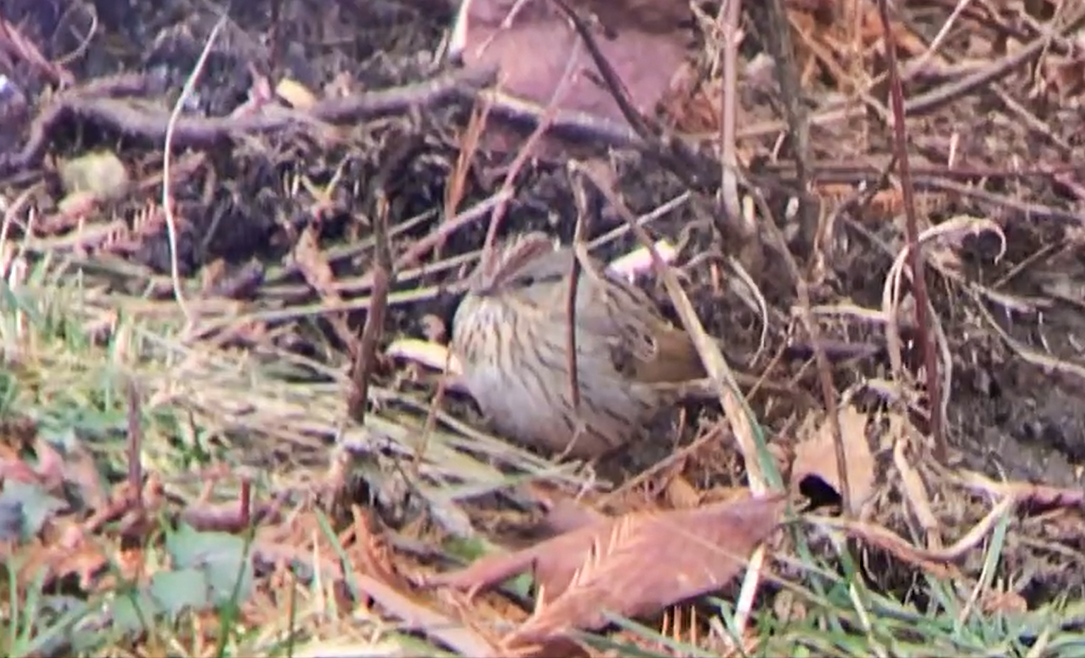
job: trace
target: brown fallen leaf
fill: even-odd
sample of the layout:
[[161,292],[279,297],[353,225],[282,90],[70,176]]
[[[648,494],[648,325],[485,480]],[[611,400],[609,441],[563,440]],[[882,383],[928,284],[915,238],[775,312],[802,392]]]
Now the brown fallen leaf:
[[609,615],[640,617],[657,613],[670,605],[723,587],[738,574],[750,552],[776,529],[787,498],[780,492],[691,509],[660,512],[638,512],[611,519],[605,519],[511,554],[484,558],[462,570],[429,578],[426,584],[467,590],[472,594],[533,568],[539,592],[535,613],[522,626],[504,638],[503,648],[520,652],[535,644],[543,651],[571,629],[597,630],[609,623]]
[[989,590],[984,592],[981,598],[981,606],[984,612],[988,614],[996,614],[1019,615],[1028,612],[1028,604],[1026,599],[1020,594],[1016,592],[1011,592],[993,591]]
[[[574,44],[580,38],[561,12],[547,0],[467,0],[463,9],[462,40],[458,45],[468,66],[498,66],[503,87],[515,96],[545,105],[553,94]],[[626,88],[634,105],[642,111],[650,111],[666,90],[685,57],[690,38],[680,24],[683,16],[690,16],[687,3],[668,0],[665,4],[673,6],[667,17],[660,17],[650,10],[662,4],[657,2],[626,3],[631,6],[624,11],[605,3],[591,9],[611,8],[604,20],[611,34],[603,34],[604,28],[597,28],[597,42],[602,53]],[[561,107],[624,122],[624,118],[609,92],[599,81],[599,74],[587,52],[582,52],[577,65],[592,73],[578,77]]]
[[[557,89],[572,55],[576,72],[558,108],[626,125],[626,120],[585,48],[576,49],[580,38],[563,13],[549,0],[462,0],[453,38],[452,51],[461,56],[468,68],[497,67],[501,90],[514,97],[546,107]],[[676,0],[619,2],[605,0],[585,6],[583,2],[571,3],[575,10],[590,21],[588,14],[596,13],[603,23],[593,27],[596,43],[637,110],[650,115],[665,95],[687,54],[691,37],[681,21],[691,18],[688,3]],[[555,141],[543,140],[541,153],[556,158],[562,151]],[[487,126],[486,141],[498,142],[499,126]]]
[[[48,587],[70,576],[75,576],[82,591],[90,591],[94,588],[97,578],[107,572],[112,562],[108,549],[99,542],[89,539],[76,520],[69,517],[63,517],[52,520],[33,541],[22,546],[18,553],[19,557],[16,578],[19,583],[31,583],[41,578],[41,586]],[[6,559],[15,559],[6,555]]]
[[[875,462],[866,436],[867,416],[851,405],[839,410],[839,422],[847,467],[847,475],[852,513],[857,513],[874,492]],[[811,476],[819,478],[839,494],[840,486],[833,429],[826,419],[817,428],[810,431],[808,437],[796,446],[791,478],[792,488],[796,490],[802,481]]]
[[552,489],[541,483],[530,483],[524,487],[546,511],[540,525],[547,531],[547,536],[553,536],[565,533],[595,524],[610,519],[607,515],[557,489]]
[[703,494],[694,487],[686,478],[681,475],[677,475],[666,481],[664,492],[664,496],[671,506],[682,509],[694,508],[705,500]]
[[[319,228],[317,222],[311,222],[299,235],[293,249],[293,258],[306,282],[320,295],[322,302],[332,306],[342,304],[342,298],[336,286],[336,277],[325,255],[319,245]],[[336,334],[353,353],[357,348],[358,338],[348,325],[344,313],[328,313],[326,317]]]

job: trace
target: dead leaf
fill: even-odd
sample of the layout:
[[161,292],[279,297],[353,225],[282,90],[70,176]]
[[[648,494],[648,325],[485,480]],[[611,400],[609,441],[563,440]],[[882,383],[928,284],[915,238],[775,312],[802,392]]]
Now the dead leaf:
[[87,535],[77,522],[67,517],[56,517],[42,531],[42,536],[23,546],[20,553],[26,561],[20,563],[18,573],[19,582],[29,583],[40,577],[45,588],[70,576],[75,576],[84,591],[92,591],[97,577],[109,569],[110,561],[101,542],[88,540]]
[[983,595],[981,599],[981,606],[984,612],[988,614],[1019,615],[1028,612],[1028,604],[1025,598],[1018,593],[1014,592],[1008,592],[992,591],[988,590]]
[[[461,16],[454,27],[454,48],[468,67],[484,69],[496,65],[501,90],[513,96],[546,107],[556,91],[579,37],[572,25],[548,0],[465,0]],[[589,8],[600,15],[611,34],[605,35],[596,27],[596,41],[602,54],[623,85],[636,109],[650,115],[668,90],[686,55],[688,34],[676,25],[679,14],[690,15],[685,2],[653,2],[625,3],[601,2]],[[574,66],[579,70],[558,108],[626,124],[626,120],[598,72],[586,48],[580,48]],[[515,4],[516,12],[509,18]]]
[[722,588],[740,572],[749,553],[776,528],[786,500],[783,494],[776,494],[705,506],[690,510],[625,515],[610,525],[606,534],[596,533],[588,558],[576,573],[569,587],[546,603],[539,604],[534,615],[506,638],[503,644],[509,647],[543,643],[569,629],[597,630],[610,622],[610,616],[639,617],[654,614],[676,603]]
[[290,78],[285,78],[280,80],[275,89],[275,95],[297,109],[306,110],[314,106],[319,101],[313,92],[312,92],[300,82]]
[[663,101],[664,115],[671,127],[683,132],[695,134],[713,133],[719,131],[719,121],[722,114],[720,108],[723,95],[721,79],[702,80],[693,65],[688,62],[682,65]]
[[104,200],[118,199],[126,193],[131,184],[130,176],[123,162],[111,151],[96,151],[58,163],[57,171],[64,189],[68,194],[84,192],[92,194],[94,198]]
[[335,286],[336,278],[334,273],[319,245],[319,226],[314,222],[306,226],[299,236],[294,248],[293,257],[306,282],[330,302],[340,303],[342,300]]
[[693,508],[700,504],[703,500],[702,495],[686,478],[680,475],[676,476],[667,480],[664,492],[666,499],[673,507],[683,509]]
[[686,510],[659,512],[638,512],[600,521],[511,554],[484,558],[463,570],[430,578],[426,584],[466,589],[473,594],[533,568],[540,595],[535,613],[525,624],[505,638],[503,645],[508,651],[537,643],[545,645],[570,629],[598,630],[609,622],[608,613],[633,618],[657,613],[670,605],[723,587],[740,571],[749,553],[777,527],[786,499],[782,492]]
[[[873,495],[875,476],[875,462],[866,436],[867,416],[850,404],[839,411],[839,425],[844,448],[852,513],[858,513],[862,506]],[[795,491],[806,477],[817,477],[840,494],[840,486],[834,435],[832,424],[826,419],[809,437],[796,446],[791,482]]]
[[[607,272],[631,281],[638,276],[647,272],[651,272],[653,267],[651,253],[645,248],[641,246],[611,261],[606,268]],[[678,255],[675,247],[668,241],[664,240],[657,240],[654,245],[655,249],[665,263],[672,263]]]
[[432,369],[439,371],[445,370],[447,364],[447,372],[452,375],[457,375],[461,373],[462,369],[455,355],[449,353],[446,346],[432,341],[410,338],[400,338],[391,342],[385,350],[385,356],[395,358],[402,358],[413,361]]
[[353,575],[359,589],[378,602],[386,609],[401,620],[406,627],[418,630],[441,641],[464,655],[489,656],[502,655],[495,650],[487,639],[472,629],[445,616],[413,597],[409,596],[366,574],[358,573]]
[[546,514],[542,521],[541,526],[545,528],[549,536],[553,536],[569,532],[601,522],[610,518],[605,514],[555,488],[550,488],[540,483],[531,483],[525,488],[546,510]]
[[[322,302],[332,306],[342,303],[342,298],[336,287],[336,277],[325,255],[319,247],[319,229],[315,222],[309,224],[299,236],[293,251],[294,260],[307,283],[321,296]],[[340,339],[348,346],[352,353],[356,350],[358,341],[355,332],[350,329],[343,313],[330,313],[325,316]]]

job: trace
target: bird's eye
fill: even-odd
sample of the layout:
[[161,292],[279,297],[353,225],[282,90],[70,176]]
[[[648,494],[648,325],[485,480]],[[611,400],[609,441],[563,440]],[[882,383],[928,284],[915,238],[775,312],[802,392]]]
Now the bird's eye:
[[536,283],[537,277],[531,274],[517,276],[513,281],[514,285],[517,287],[523,288],[530,287]]

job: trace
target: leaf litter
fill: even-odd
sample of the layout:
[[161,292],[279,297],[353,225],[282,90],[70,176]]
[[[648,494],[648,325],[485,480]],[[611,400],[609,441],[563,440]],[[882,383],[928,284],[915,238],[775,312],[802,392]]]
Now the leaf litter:
[[[851,489],[849,500],[852,505],[852,514],[858,515],[864,505],[875,493],[876,466],[866,430],[868,423],[868,417],[851,405],[841,409],[839,422],[844,449],[848,485]],[[795,454],[791,469],[792,486],[797,488],[807,476],[818,478],[833,489],[838,496],[841,485],[838,474],[840,466],[837,462],[832,429],[828,423],[813,424],[813,418],[808,418],[806,423],[797,434],[801,437],[795,447]]]
[[[1016,14],[973,3],[882,26],[874,9],[788,2],[803,93],[811,102],[813,179],[799,185],[795,151],[781,140],[776,69],[760,33],[742,28],[742,52],[758,50],[736,87],[721,74],[722,38],[712,2],[692,12],[702,53],[681,68],[670,91],[636,57],[635,31],[605,45],[621,76],[638,68],[649,73],[632,91],[638,104],[662,99],[668,126],[716,136],[726,109],[739,111],[737,160],[749,165],[769,213],[803,188],[831,209],[805,281],[820,344],[796,318],[796,285],[768,244],[760,258],[703,190],[698,164],[616,109],[592,75],[590,91],[547,108],[566,62],[535,61],[541,80],[508,44],[490,53],[536,107],[478,91],[491,80],[484,72],[440,71],[429,58],[452,17],[414,0],[383,9],[285,3],[286,17],[236,9],[188,98],[173,95],[195,71],[213,22],[197,7],[129,52],[109,50],[117,76],[103,77],[79,53],[101,50],[100,36],[128,44],[106,6],[88,31],[61,25],[19,0],[0,11],[0,42],[18,64],[0,86],[0,261],[4,273],[0,543],[10,582],[31,612],[7,610],[29,639],[9,655],[114,652],[220,654],[221,638],[237,653],[421,654],[441,648],[465,655],[600,653],[600,635],[668,655],[711,651],[829,652],[819,626],[863,628],[865,638],[908,638],[924,629],[878,626],[943,606],[1073,633],[1076,616],[1053,608],[1060,597],[1085,598],[1082,580],[1081,400],[1081,185],[1070,162],[1081,125],[1071,106],[1082,67],[1069,42],[1081,19],[1074,11],[1056,21],[1052,2],[1026,3]],[[464,393],[443,380],[454,295],[482,247],[485,217],[500,207],[508,231],[545,229],[572,240],[581,171],[597,172],[588,236],[610,262],[646,261],[620,216],[626,207],[662,250],[683,295],[645,271],[636,280],[666,308],[727,339],[725,359],[752,354],[743,367],[821,395],[828,380],[839,412],[779,394],[683,406],[654,442],[604,463],[554,463],[489,434]],[[905,263],[909,248],[894,218],[905,206],[878,123],[882,91],[849,108],[832,99],[878,77],[886,28],[895,35],[907,88],[912,171],[926,215],[921,233],[934,292],[923,300]],[[563,170],[524,156],[512,167],[481,138],[511,115],[616,144],[607,161]],[[349,420],[360,327],[385,297],[387,314],[369,372],[365,422]],[[918,356],[927,340],[938,346],[943,406],[932,410]],[[957,582],[960,599],[908,598],[917,575]],[[955,451],[944,464],[930,458],[933,413],[953,430]],[[279,31],[293,20],[343,48],[334,57]],[[383,285],[375,270],[382,223],[394,265]],[[666,637],[637,636],[625,616],[652,625],[663,615]],[[861,577],[846,579],[844,550],[858,546]],[[826,585],[870,606],[856,610],[822,594]],[[931,637],[928,645],[972,650],[961,636]],[[606,119],[568,116],[562,109],[601,106]],[[136,6],[132,30],[163,24]],[[286,43],[287,75],[266,43]],[[931,304],[930,326],[916,326],[916,306]],[[1003,641],[1022,647],[1036,636],[1012,631]],[[160,149],[169,132],[174,152],[167,172]],[[778,625],[776,634],[757,634],[758,615]],[[767,486],[775,470],[785,474],[786,492]],[[172,103],[200,109],[169,121]],[[819,345],[829,356],[828,369],[809,358]],[[547,33],[515,23],[529,42]],[[575,24],[543,26],[571,38]],[[784,618],[787,598],[804,613]],[[796,520],[781,527],[788,501]]]
[[512,554],[481,559],[465,570],[427,579],[429,585],[466,589],[472,594],[529,569],[533,571],[539,594],[533,615],[503,640],[506,649],[550,640],[572,629],[598,630],[610,622],[610,615],[632,617],[652,614],[681,601],[721,588],[737,575],[751,551],[777,528],[786,498],[780,494],[682,510],[633,513],[618,518],[599,520]]

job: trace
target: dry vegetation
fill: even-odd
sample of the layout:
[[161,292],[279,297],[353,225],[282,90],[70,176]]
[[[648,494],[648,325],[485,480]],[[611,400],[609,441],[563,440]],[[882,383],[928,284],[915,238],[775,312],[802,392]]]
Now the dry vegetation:
[[[3,655],[589,655],[1080,656],[1085,645],[1085,527],[1080,465],[1085,463],[1085,167],[1085,4],[1052,0],[808,1],[695,5],[687,69],[667,89],[659,120],[625,111],[592,122],[564,111],[663,91],[603,84],[600,100],[578,95],[525,108],[492,93],[493,71],[442,61],[453,9],[437,0],[216,3],[7,0],[0,4],[0,550],[5,562],[0,638]],[[683,402],[648,441],[590,464],[533,453],[490,433],[466,394],[441,373],[458,292],[488,239],[535,228],[592,244],[605,260],[654,244],[672,257],[640,283],[670,316],[695,336],[725,338],[725,353],[702,341],[711,399]],[[635,60],[619,39],[602,48],[654,86],[652,63]],[[547,158],[567,147],[549,137],[575,133],[581,146],[565,164]],[[567,78],[504,80],[524,94],[571,79]],[[529,130],[489,139],[512,118]],[[564,5],[586,31],[585,3]],[[521,56],[506,46],[496,63]]]

